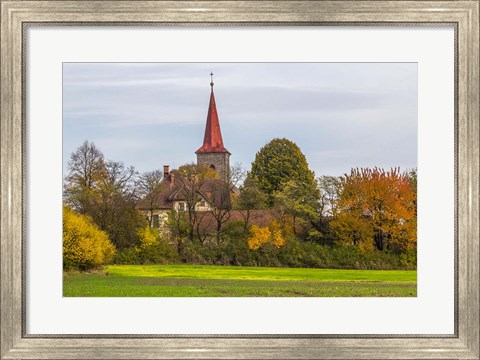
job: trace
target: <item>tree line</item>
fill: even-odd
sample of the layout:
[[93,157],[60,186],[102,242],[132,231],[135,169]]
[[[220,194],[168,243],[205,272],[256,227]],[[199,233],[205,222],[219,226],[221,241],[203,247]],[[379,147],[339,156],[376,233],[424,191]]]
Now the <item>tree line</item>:
[[[212,170],[192,163],[181,166],[176,171],[178,180],[188,182],[183,188],[187,212],[170,211],[163,231],[154,228],[152,223],[155,197],[164,176],[163,171],[155,170],[141,174],[119,162],[107,160],[94,144],[86,141],[71,155],[64,184],[64,203],[68,211],[85,218],[90,225],[107,236],[116,252],[109,251],[104,260],[122,263],[160,263],[183,262],[243,265],[371,268],[414,268],[416,264],[416,170],[405,171],[395,168],[387,170],[379,168],[353,169],[342,177],[322,176],[316,179],[299,147],[288,139],[274,139],[258,151],[249,171],[245,172],[238,163],[232,166],[227,176],[229,181],[210,181],[219,177]],[[207,191],[211,203],[224,205],[213,207],[209,212],[195,212],[195,207]],[[151,203],[150,216],[146,216],[135,207],[141,198],[144,203]],[[72,227],[65,224],[70,219],[64,215],[64,238],[72,238]],[[69,257],[64,263],[66,267],[76,267]],[[213,222],[213,226],[204,226],[207,220]]]

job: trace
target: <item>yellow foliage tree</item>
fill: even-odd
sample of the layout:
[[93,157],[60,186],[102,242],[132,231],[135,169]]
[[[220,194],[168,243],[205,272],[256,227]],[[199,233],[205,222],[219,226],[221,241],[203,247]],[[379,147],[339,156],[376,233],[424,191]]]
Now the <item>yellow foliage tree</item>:
[[256,225],[252,225],[251,230],[251,236],[248,240],[248,245],[249,249],[254,250],[258,250],[260,247],[262,245],[269,242],[271,239],[271,235],[272,235],[268,227],[260,227]]
[[286,244],[286,240],[283,235],[282,229],[279,223],[275,220],[270,223],[268,227],[260,227],[256,225],[252,225],[251,230],[251,235],[248,239],[248,245],[249,249],[253,250],[257,250],[264,244],[268,243],[272,243],[276,248],[280,248]]
[[146,227],[138,230],[138,234],[140,241],[140,248],[144,248],[155,245],[157,243],[159,236],[158,230],[155,229],[151,227]]
[[106,232],[102,231],[95,225],[91,219],[86,216],[77,214],[67,207],[63,208],[63,254],[64,268],[77,268],[81,270],[85,270],[98,267],[111,261],[115,254],[116,250],[114,246],[111,242]]
[[272,236],[272,241],[273,245],[277,248],[279,248],[285,245],[286,244],[286,240],[283,236],[281,231],[277,230],[279,231],[275,231]]
[[289,230],[286,226],[284,227],[282,232],[282,227],[278,221],[274,220],[269,224],[269,229],[272,235],[272,241],[273,245],[277,248],[279,248],[285,245],[286,244],[286,240],[283,235],[284,232],[288,232]]

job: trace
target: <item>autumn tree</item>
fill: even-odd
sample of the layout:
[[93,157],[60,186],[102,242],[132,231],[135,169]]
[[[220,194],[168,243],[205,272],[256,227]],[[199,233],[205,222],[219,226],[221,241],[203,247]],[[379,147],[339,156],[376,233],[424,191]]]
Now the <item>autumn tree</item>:
[[258,250],[262,245],[270,242],[271,241],[271,237],[272,235],[270,229],[267,227],[261,227],[253,224],[250,230],[251,235],[247,240],[249,249],[252,250]]
[[104,159],[103,154],[94,144],[86,141],[72,154],[69,163],[69,171],[65,179],[64,203],[80,214],[89,216],[100,228],[108,233],[110,239],[117,248],[121,249],[134,244],[138,241],[137,230],[144,226],[142,216],[135,208],[135,203],[137,199],[137,173],[133,167],[127,167],[123,163]]
[[257,182],[261,190],[267,194],[269,206],[273,205],[274,199],[274,193],[282,190],[283,186],[290,180],[294,180],[308,184],[315,184],[314,174],[309,168],[305,156],[297,145],[293,142],[285,138],[281,139],[276,138],[271,141],[260,149],[257,153],[248,176],[250,178]]
[[416,195],[408,174],[400,172],[398,168],[387,171],[378,168],[370,169],[352,169],[351,173],[340,178],[340,184],[338,196],[336,203],[336,213],[332,224],[341,244],[355,245],[367,251],[377,249],[383,251],[389,250],[400,253],[416,247]]
[[278,222],[274,220],[267,227],[263,227],[255,225],[252,225],[250,232],[250,236],[247,240],[248,248],[251,250],[257,250],[261,248],[264,244],[271,244],[278,249],[284,246],[287,242],[283,233],[282,227]]

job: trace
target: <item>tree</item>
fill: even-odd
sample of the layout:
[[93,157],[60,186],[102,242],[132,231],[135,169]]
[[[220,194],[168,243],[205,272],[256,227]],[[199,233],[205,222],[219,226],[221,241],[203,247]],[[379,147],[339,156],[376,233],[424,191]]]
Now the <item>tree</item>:
[[240,188],[240,193],[238,197],[235,202],[235,208],[239,210],[243,218],[244,222],[244,230],[247,230],[254,210],[264,209],[266,207],[267,199],[266,193],[262,192],[257,182],[252,179],[254,178],[248,177]]
[[416,247],[416,195],[408,174],[400,172],[398,168],[387,171],[377,168],[372,169],[353,169],[349,175],[344,175],[340,180],[340,187],[336,204],[336,215],[332,223],[332,227],[336,232],[342,244],[356,245],[365,250],[389,250],[399,253],[404,252]]
[[196,209],[197,204],[204,198],[201,192],[201,189],[204,185],[207,179],[213,179],[218,178],[218,174],[216,174],[214,170],[202,165],[198,165],[194,163],[190,163],[182,166],[175,172],[178,173],[178,181],[182,183],[181,192],[185,199],[188,219],[188,236],[191,241],[194,241],[195,230],[198,230],[199,218]]
[[262,245],[267,243],[271,241],[271,237],[272,235],[270,229],[267,227],[260,227],[256,225],[252,225],[250,232],[251,232],[251,236],[247,239],[248,243],[248,246],[250,250],[258,250]]
[[137,173],[133,167],[128,167],[120,162],[105,160],[100,150],[92,143],[85,141],[71,156],[69,164],[69,172],[65,179],[64,202],[80,214],[87,215],[103,230],[107,232],[111,241],[120,249],[136,244],[138,240],[138,228],[143,227],[143,216],[135,209],[137,177]]
[[160,185],[164,178],[163,172],[159,170],[153,170],[155,171],[146,172],[141,175],[139,179],[138,184],[139,195],[144,199],[143,202],[147,205],[149,213],[149,226],[152,227],[153,223],[153,211],[155,208],[155,202],[160,190]]
[[268,202],[270,206],[273,205],[274,198],[273,194],[278,191],[281,191],[284,185],[291,180],[295,180],[309,184],[315,184],[314,174],[309,168],[305,157],[298,146],[293,142],[284,138],[282,139],[274,139],[264,146],[257,153],[248,177],[256,181],[262,191],[266,193],[269,197]]
[[140,245],[136,249],[140,261],[145,264],[146,263],[163,264],[178,260],[178,255],[166,238],[165,239],[158,230],[148,226],[138,230],[138,233],[140,241]]
[[169,232],[170,236],[176,241],[177,245],[177,251],[179,255],[183,254],[184,244],[184,238],[188,237],[189,231],[189,224],[185,212],[179,212],[173,209],[169,212],[168,217],[167,225]]
[[319,205],[319,210],[322,215],[328,217],[333,217],[336,211],[336,204],[337,196],[340,184],[340,180],[338,177],[328,176],[320,176],[317,180],[319,191],[320,198]]
[[64,192],[64,199],[66,203],[75,210],[82,214],[87,214],[92,211],[94,190],[97,190],[100,183],[105,174],[105,163],[103,155],[93,142],[85,141],[72,155],[68,164],[69,172],[65,179]]
[[245,173],[240,163],[236,163],[228,169],[226,181],[218,179],[209,181],[201,189],[207,196],[212,205],[211,213],[215,219],[217,244],[221,239],[221,234],[222,226],[229,220],[232,207],[232,196],[239,182],[241,182],[245,175]]
[[319,192],[318,213],[317,219],[312,224],[314,229],[311,233],[310,239],[323,244],[333,245],[335,241],[335,235],[330,225],[331,220],[333,219],[336,213],[336,205],[340,184],[340,180],[338,177],[328,176],[322,176],[317,179]]
[[417,213],[417,206],[416,208],[417,202],[416,198],[417,196],[417,170],[416,168],[411,170],[408,173],[409,180],[413,190],[415,194],[415,216]]
[[135,209],[135,205],[137,198],[136,187],[137,189],[138,174],[134,168],[125,166],[123,163],[109,160],[105,162],[105,173],[97,191],[95,212],[91,215],[94,220],[102,229],[106,231],[117,248],[122,249],[138,243],[138,229],[143,227],[145,222],[143,216]]
[[90,214],[96,221],[102,229],[107,229],[116,218],[120,209],[128,204],[133,202],[135,198],[135,177],[137,174],[133,167],[126,167],[123,163],[111,161],[105,162],[105,171],[99,182],[95,196],[93,198],[96,205],[94,214]]
[[257,250],[262,247],[262,245],[270,243],[276,248],[278,249],[284,246],[287,242],[282,232],[281,225],[274,220],[270,223],[268,227],[261,227],[256,225],[252,225],[250,232],[251,236],[247,240],[248,248],[251,250]]
[[65,269],[74,268],[85,270],[98,267],[111,261],[116,251],[106,232],[99,229],[88,216],[81,215],[77,214],[67,207],[63,207],[63,264]]
[[287,223],[286,217],[290,217],[292,226],[293,233],[297,235],[297,227],[301,226],[304,231],[310,227],[318,217],[318,209],[319,193],[315,182],[307,182],[296,180],[290,180],[285,184],[281,190],[274,193],[274,208],[277,212],[280,223],[285,227]]

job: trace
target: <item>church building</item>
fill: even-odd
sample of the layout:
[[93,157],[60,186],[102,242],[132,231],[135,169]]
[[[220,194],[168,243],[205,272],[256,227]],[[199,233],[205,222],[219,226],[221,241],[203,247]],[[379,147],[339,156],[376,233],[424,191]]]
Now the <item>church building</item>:
[[[198,165],[202,165],[213,169],[220,177],[216,179],[207,179],[202,185],[200,189],[200,196],[202,199],[195,205],[195,211],[206,212],[213,210],[215,208],[230,208],[230,189],[225,193],[223,192],[231,187],[225,185],[228,181],[230,158],[231,153],[224,147],[215,100],[213,88],[214,85],[212,77],[210,84],[211,88],[210,99],[204,135],[203,144],[196,152]],[[173,210],[180,212],[187,211],[187,198],[189,182],[174,170],[170,171],[169,166],[165,164],[163,171],[164,175],[163,179],[158,188],[139,202],[137,208],[145,214],[147,218],[154,227],[158,227],[168,219],[168,213]]]
[[214,87],[213,76],[210,83],[211,89],[210,100],[204,136],[203,145],[195,152],[197,156],[197,164],[209,167],[217,172],[222,180],[228,181],[228,173],[230,166],[229,158],[231,154],[224,146],[220,126],[213,88]]

